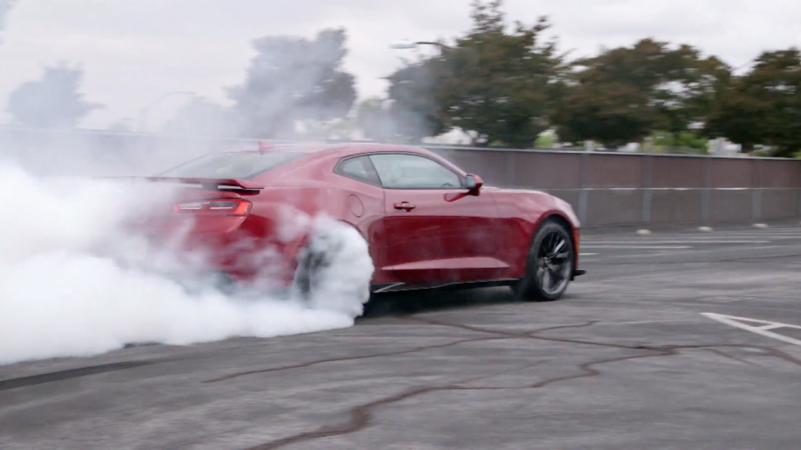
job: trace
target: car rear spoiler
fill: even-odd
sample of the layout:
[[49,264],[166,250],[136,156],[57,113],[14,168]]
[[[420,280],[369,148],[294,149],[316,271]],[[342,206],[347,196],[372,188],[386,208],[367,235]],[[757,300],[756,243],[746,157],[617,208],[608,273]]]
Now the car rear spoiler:
[[106,177],[106,179],[122,179],[134,181],[141,180],[153,182],[174,183],[179,183],[191,188],[234,192],[245,195],[252,194],[256,194],[265,187],[254,185],[242,180],[232,179],[190,178],[149,176],[151,177]]
[[158,177],[146,177],[147,181],[162,182],[176,182],[201,189],[225,191],[230,191],[245,194],[254,194],[264,189],[264,187],[251,184],[241,180],[233,179],[190,178]]

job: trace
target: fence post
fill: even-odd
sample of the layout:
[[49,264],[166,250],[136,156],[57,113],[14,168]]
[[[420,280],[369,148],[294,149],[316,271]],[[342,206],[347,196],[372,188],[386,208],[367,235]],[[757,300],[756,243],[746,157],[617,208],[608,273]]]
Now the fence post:
[[752,179],[751,183],[752,201],[752,223],[757,223],[761,221],[761,181],[759,160],[753,158],[752,163]]
[[801,219],[801,187],[796,187],[795,189],[798,195],[798,207],[797,212],[796,219]]
[[588,199],[587,182],[588,163],[589,154],[586,152],[581,155],[580,166],[580,182],[578,206],[578,215],[582,226],[586,226],[587,222]]
[[798,205],[796,219],[801,219],[801,188],[795,188],[796,191],[798,195]]
[[644,156],[644,157],[642,186],[643,202],[641,216],[641,221],[645,224],[650,224],[651,222],[652,197],[653,177],[653,160],[654,156],[650,155]]
[[712,166],[711,158],[707,157],[704,160],[704,174],[702,194],[702,225],[711,225],[711,216],[710,212],[711,202],[712,182],[711,177],[711,164]]
[[797,212],[796,219],[801,219],[801,160],[796,160],[794,162],[798,168],[797,173],[797,179],[796,183],[793,187],[798,195],[798,207]]

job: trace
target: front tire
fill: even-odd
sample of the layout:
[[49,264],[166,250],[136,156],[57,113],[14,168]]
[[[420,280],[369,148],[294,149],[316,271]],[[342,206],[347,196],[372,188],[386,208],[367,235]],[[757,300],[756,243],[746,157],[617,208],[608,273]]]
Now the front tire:
[[554,301],[562,297],[572,279],[575,259],[575,248],[569,230],[558,222],[549,220],[543,223],[536,233],[529,248],[526,267],[525,277],[513,287],[516,298],[529,301]]

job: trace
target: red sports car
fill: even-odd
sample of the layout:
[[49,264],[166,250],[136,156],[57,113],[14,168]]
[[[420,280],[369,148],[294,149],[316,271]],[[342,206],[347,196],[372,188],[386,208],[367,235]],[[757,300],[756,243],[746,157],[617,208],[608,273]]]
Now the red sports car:
[[168,222],[174,226],[189,216],[194,220],[185,243],[190,247],[211,250],[213,270],[239,283],[251,280],[262,268],[255,255],[267,246],[275,249],[285,269],[278,277],[308,295],[315,287],[315,273],[331,255],[317,254],[311,244],[316,237],[304,232],[290,238],[280,237],[287,208],[312,217],[322,213],[354,228],[365,239],[374,270],[369,290],[373,293],[452,286],[512,286],[517,296],[533,300],[555,300],[562,296],[573,277],[585,272],[578,269],[579,221],[568,202],[539,191],[485,187],[479,175],[467,173],[431,151],[411,146],[364,143],[340,144],[260,144],[258,149],[210,154],[188,162],[149,180],[194,184],[174,206]]

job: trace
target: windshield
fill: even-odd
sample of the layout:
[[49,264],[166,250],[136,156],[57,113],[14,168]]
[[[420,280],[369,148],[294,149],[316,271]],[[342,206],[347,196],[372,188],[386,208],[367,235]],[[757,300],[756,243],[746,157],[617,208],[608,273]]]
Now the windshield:
[[159,175],[165,177],[188,178],[235,179],[249,179],[281,165],[306,156],[302,153],[283,153],[233,152],[207,155],[167,171]]

